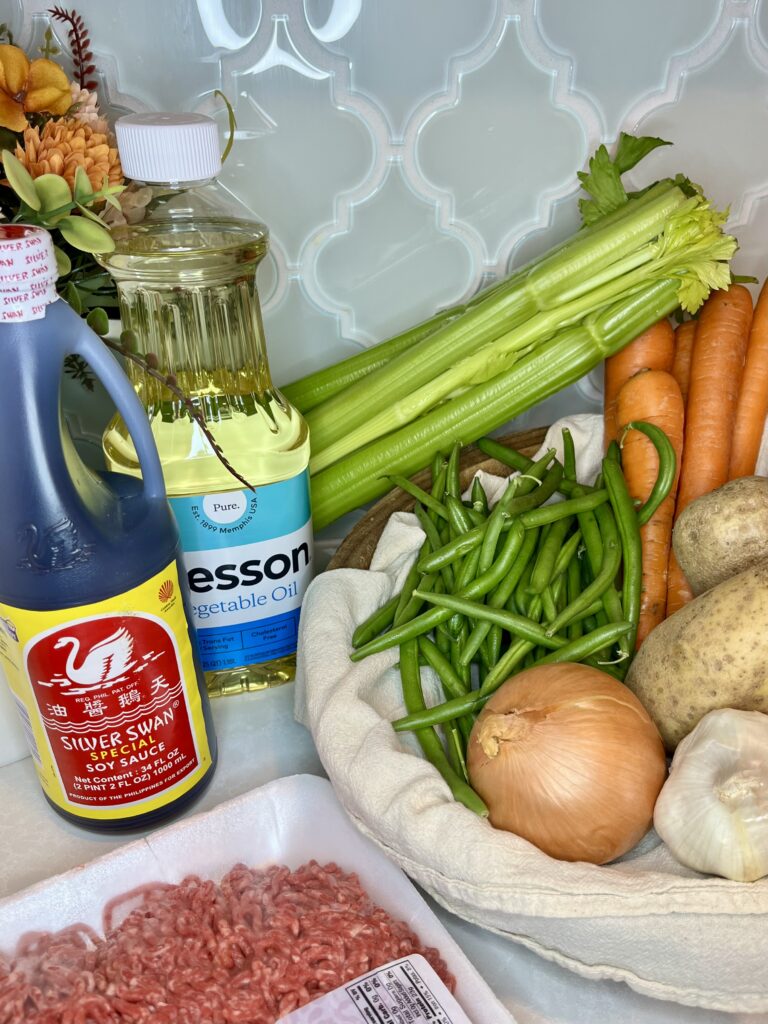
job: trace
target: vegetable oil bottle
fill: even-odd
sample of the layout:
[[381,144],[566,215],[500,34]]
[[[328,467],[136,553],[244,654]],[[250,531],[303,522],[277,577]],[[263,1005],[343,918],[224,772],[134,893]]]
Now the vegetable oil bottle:
[[[51,237],[40,227],[0,224],[0,464],[5,478],[0,497],[0,658],[46,800],[64,818],[100,831],[151,824],[188,804],[212,779],[217,753],[208,697],[187,615],[188,593],[179,555],[179,535],[167,501],[161,467],[144,411],[121,367],[101,341],[55,291],[56,265]],[[116,473],[93,473],[80,459],[61,415],[61,365],[70,354],[85,358],[131,427],[143,474],[141,481]]]
[[[293,679],[300,603],[311,576],[312,538],[308,480],[309,438],[305,421],[272,384],[255,281],[256,268],[268,249],[268,231],[215,180],[221,166],[216,123],[203,115],[138,114],[117,121],[118,146],[125,174],[151,191],[142,221],[114,230],[115,251],[100,258],[117,283],[124,336],[173,387],[131,363],[132,382],[147,413],[160,456],[170,501],[178,522],[200,652],[211,696],[260,689]],[[120,414],[107,425],[102,443],[110,469],[139,474],[136,451]],[[237,479],[217,455],[215,444],[241,479]],[[203,419],[205,430],[190,409]]]

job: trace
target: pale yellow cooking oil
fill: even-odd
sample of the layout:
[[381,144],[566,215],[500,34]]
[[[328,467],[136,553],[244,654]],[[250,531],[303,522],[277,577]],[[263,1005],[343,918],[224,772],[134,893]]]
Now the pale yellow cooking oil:
[[[128,360],[125,367],[145,408],[161,460],[169,498],[178,523],[200,656],[211,696],[257,690],[293,679],[300,605],[312,572],[312,533],[308,481],[309,439],[306,422],[271,383],[255,273],[268,248],[268,230],[257,221],[221,215],[221,196],[210,192],[219,187],[208,184],[154,185],[148,213],[139,223],[114,230],[116,250],[99,258],[117,283],[124,341],[147,358],[155,376]],[[121,416],[115,415],[104,432],[103,448],[109,470],[140,475],[135,449]],[[204,419],[209,437],[190,412],[192,408]],[[217,445],[238,480],[217,455],[212,444]]]

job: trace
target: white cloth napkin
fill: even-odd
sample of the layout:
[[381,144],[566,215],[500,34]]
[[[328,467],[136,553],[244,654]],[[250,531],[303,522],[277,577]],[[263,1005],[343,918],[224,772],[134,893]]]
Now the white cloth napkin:
[[[717,1009],[749,1012],[768,1011],[768,960],[765,956],[765,916],[768,912],[768,880],[746,885],[698,875],[678,865],[652,832],[622,861],[603,867],[554,861],[521,838],[497,830],[454,801],[438,772],[422,757],[411,735],[394,733],[389,722],[404,713],[395,651],[382,652],[355,664],[349,659],[352,630],[398,589],[424,537],[413,515],[395,512],[385,527],[368,571],[342,569],[321,574],[309,587],[301,615],[295,717],[310,729],[325,768],[344,807],[355,822],[436,899],[463,918],[503,934],[588,977],[621,979],[645,994]],[[562,457],[561,427],[569,426],[575,440],[579,478],[588,482],[596,475],[602,451],[602,422],[600,416],[576,414],[551,426],[541,450],[554,446]],[[429,704],[441,700],[435,678],[424,670],[425,696]],[[489,491],[502,489],[503,481],[485,478]]]

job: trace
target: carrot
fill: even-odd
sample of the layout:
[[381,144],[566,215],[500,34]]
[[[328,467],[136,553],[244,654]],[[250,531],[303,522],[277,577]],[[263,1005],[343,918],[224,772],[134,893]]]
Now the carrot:
[[[728,289],[713,291],[702,307],[695,334],[692,356],[682,463],[675,514],[676,519],[692,500],[717,488],[728,480],[737,401],[740,388],[752,314],[752,300],[749,291],[741,285],[731,285]],[[668,572],[667,616],[681,608],[693,595],[672,551]]]
[[754,475],[768,409],[768,278],[762,288],[755,308],[749,335],[741,387],[737,402],[729,472],[729,479]]
[[[642,420],[655,424],[666,433],[675,451],[677,466],[673,488],[647,523],[640,528],[642,548],[642,588],[638,631],[636,645],[638,649],[649,632],[664,619],[667,599],[667,574],[677,487],[683,447],[684,405],[679,384],[671,373],[657,369],[637,373],[621,387],[618,397],[618,421],[620,429],[633,420]],[[636,502],[643,503],[647,501],[658,473],[659,464],[656,449],[648,438],[637,430],[630,430],[622,440],[622,467],[630,495]]]
[[672,373],[679,385],[684,403],[687,402],[689,385],[691,360],[697,322],[693,320],[687,320],[678,325],[675,331],[675,346]]
[[624,383],[641,370],[671,370],[674,353],[674,331],[667,320],[663,319],[652,326],[636,338],[615,355],[605,360],[604,371],[604,447],[607,448],[611,440],[617,439],[617,402],[619,392]]

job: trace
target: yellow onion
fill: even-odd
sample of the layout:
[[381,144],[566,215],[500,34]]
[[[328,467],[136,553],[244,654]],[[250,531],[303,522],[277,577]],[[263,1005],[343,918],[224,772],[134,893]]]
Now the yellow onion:
[[489,700],[476,721],[469,740],[467,763],[471,785],[487,804],[491,825],[525,838],[550,856],[567,861],[584,861],[600,864],[613,860],[632,848],[651,826],[655,802],[667,774],[664,748],[659,732],[637,697],[624,685],[600,670],[581,664],[557,663],[528,669],[507,680]]

